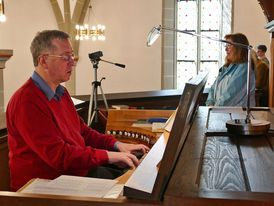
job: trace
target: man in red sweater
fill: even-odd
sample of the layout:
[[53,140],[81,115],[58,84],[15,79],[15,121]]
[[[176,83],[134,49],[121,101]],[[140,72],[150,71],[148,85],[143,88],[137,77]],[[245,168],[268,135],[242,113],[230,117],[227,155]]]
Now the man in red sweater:
[[8,105],[6,114],[7,118],[8,141],[9,149],[11,185],[12,190],[17,190],[31,179],[36,178],[53,179],[64,174],[68,175],[85,176],[89,170],[104,164],[113,164],[118,166],[135,168],[138,164],[138,160],[131,152],[138,151],[146,152],[150,149],[144,145],[125,144],[117,141],[112,136],[100,134],[86,125],[78,115],[68,92],[60,83],[68,81],[71,75],[72,69],[74,65],[74,57],[68,34],[57,30],[47,30],[38,33],[31,43],[31,48],[35,70],[31,78],[20,88],[15,93],[10,100]]

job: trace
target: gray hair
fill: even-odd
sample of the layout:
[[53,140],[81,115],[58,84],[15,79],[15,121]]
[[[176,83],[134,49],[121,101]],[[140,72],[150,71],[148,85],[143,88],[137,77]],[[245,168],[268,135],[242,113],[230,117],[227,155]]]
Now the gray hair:
[[32,52],[33,62],[35,67],[38,66],[38,57],[42,54],[40,53],[46,50],[54,50],[57,48],[52,44],[52,40],[56,39],[60,39],[64,40],[69,39],[69,35],[66,33],[62,31],[56,30],[43,30],[45,31],[38,32],[32,42],[30,48],[31,54]]

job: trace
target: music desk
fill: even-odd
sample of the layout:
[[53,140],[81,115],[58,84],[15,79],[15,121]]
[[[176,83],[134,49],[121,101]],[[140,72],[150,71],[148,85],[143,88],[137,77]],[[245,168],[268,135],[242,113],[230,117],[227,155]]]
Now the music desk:
[[274,205],[274,156],[273,151],[274,139],[272,131],[274,127],[274,119],[273,110],[265,111],[251,111],[252,115],[256,118],[266,119],[271,122],[271,130],[267,136],[253,136],[245,137],[226,134],[225,122],[230,119],[230,112],[233,118],[242,118],[246,113],[240,108],[227,108],[217,109],[206,107],[199,107],[192,125],[182,149],[176,162],[175,168],[172,173],[164,192],[163,197],[161,201],[131,199],[124,197],[116,199],[108,199],[90,198],[67,196],[41,195],[23,194],[15,192],[0,192],[0,206],[9,205],[9,206],[26,205],[42,205],[60,206],[64,205],[68,206],[103,205],[192,205],[230,205]]

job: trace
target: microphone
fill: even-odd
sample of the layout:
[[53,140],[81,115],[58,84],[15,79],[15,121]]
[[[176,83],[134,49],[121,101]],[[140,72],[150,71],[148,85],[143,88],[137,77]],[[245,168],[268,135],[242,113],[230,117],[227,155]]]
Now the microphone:
[[99,51],[95,52],[88,54],[89,57],[92,62],[97,62],[97,65],[99,61],[102,61],[107,63],[114,64],[116,66],[123,68],[125,68],[125,65],[124,64],[109,62],[111,61],[104,60],[99,57],[102,57],[103,56],[103,52],[102,51]]
[[123,68],[125,68],[125,65],[123,64],[115,63],[116,66]]
[[97,59],[97,61],[101,59],[99,58],[103,56],[103,55],[102,51],[98,51],[93,53],[88,54],[89,57],[91,61],[96,61]]
[[125,68],[125,65],[124,64],[116,63],[111,62],[106,60],[100,59],[101,61],[112,64],[119,67],[124,68]]

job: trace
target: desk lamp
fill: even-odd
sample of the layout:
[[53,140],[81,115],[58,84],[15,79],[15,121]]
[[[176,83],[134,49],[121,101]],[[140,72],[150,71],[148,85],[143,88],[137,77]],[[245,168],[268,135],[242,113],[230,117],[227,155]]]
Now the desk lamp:
[[149,34],[148,33],[147,42],[147,46],[151,46],[157,39],[161,34],[163,29],[182,33],[186,34],[203,38],[206,38],[215,41],[242,47],[248,49],[248,64],[247,87],[247,95],[248,97],[246,111],[246,118],[244,119],[233,119],[226,122],[226,126],[228,130],[228,132],[233,134],[248,135],[261,135],[266,134],[270,127],[270,122],[263,120],[259,120],[251,119],[250,116],[251,116],[250,111],[250,93],[251,71],[251,53],[252,47],[251,45],[247,45],[235,42],[233,42],[199,34],[193,33],[186,31],[159,25],[158,27],[153,27]]

